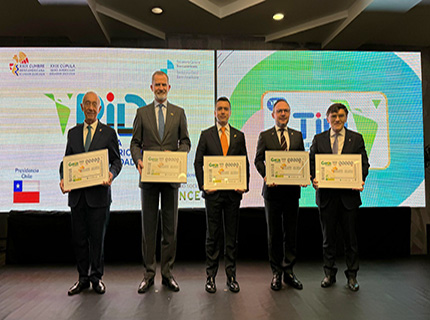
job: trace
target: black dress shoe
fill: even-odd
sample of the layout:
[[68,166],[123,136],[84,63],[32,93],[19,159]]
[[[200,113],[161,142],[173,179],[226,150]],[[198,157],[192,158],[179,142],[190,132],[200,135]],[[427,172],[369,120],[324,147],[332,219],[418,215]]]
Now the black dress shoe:
[[216,291],[215,278],[213,277],[208,277],[206,282],[205,289],[208,293],[215,293]]
[[359,290],[359,285],[355,277],[352,277],[348,279],[347,284],[347,285],[350,290],[355,292]]
[[153,277],[151,278],[143,278],[143,279],[140,284],[138,288],[138,293],[141,294],[146,292],[154,283],[154,279]]
[[281,274],[274,273],[272,279],[270,288],[275,291],[278,291],[282,289],[282,278]]
[[73,295],[78,294],[84,290],[90,287],[90,286],[89,282],[84,282],[78,281],[68,290],[68,294],[69,296]]
[[173,290],[171,291],[178,292],[180,290],[179,286],[175,279],[174,280],[173,276],[172,276],[168,278],[164,277],[162,279],[162,285],[164,285],[168,287],[168,289]]
[[106,292],[106,288],[104,284],[100,279],[99,281],[95,282],[92,283],[93,290],[97,293],[100,294],[104,294]]
[[321,283],[321,287],[326,288],[330,287],[336,282],[336,278],[335,276],[327,275],[329,276],[325,276]]
[[240,289],[239,285],[234,276],[232,276],[227,278],[227,283],[228,289],[232,292],[236,293],[240,291]]
[[296,289],[301,290],[303,289],[303,285],[302,284],[295,275],[294,273],[284,273],[284,282],[288,285]]

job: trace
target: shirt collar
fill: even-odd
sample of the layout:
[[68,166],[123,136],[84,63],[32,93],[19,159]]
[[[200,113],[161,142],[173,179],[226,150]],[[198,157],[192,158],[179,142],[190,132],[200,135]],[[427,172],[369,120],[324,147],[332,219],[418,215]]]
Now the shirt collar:
[[85,124],[84,128],[88,128],[86,127],[91,126],[92,129],[96,129],[98,124],[98,119],[95,120],[97,121],[94,121],[91,125],[86,123],[84,120],[84,124]]
[[[345,137],[345,133],[346,131],[344,126],[338,134],[338,136],[342,136]],[[334,137],[336,134],[330,127],[330,137]]]
[[[222,127],[218,122],[216,122],[217,130],[218,131],[220,131]],[[225,131],[228,132],[230,131],[230,125],[227,123],[225,127],[226,128]]]
[[[281,128],[275,124],[276,133],[277,131],[278,133]],[[286,132],[288,132],[288,128],[286,125],[284,128],[285,133]]]

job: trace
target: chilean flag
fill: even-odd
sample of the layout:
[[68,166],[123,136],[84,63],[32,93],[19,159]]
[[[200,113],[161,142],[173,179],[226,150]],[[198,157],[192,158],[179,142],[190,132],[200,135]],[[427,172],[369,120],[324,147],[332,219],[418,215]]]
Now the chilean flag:
[[40,181],[28,180],[14,180],[14,192],[13,203],[40,203]]

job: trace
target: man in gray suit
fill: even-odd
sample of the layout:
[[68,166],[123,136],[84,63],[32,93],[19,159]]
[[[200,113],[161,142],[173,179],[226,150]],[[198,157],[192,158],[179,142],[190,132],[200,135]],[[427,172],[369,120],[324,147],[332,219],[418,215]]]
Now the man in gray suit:
[[[156,271],[156,237],[159,215],[159,203],[161,194],[161,228],[162,232],[161,251],[161,264],[162,284],[166,286],[173,291],[179,291],[179,287],[171,272],[173,267],[176,251],[178,212],[178,193],[179,183],[144,183],[140,182],[142,209],[141,215],[142,219],[142,248],[144,269],[144,277],[139,286],[138,293],[144,293],[153,285]],[[189,152],[191,145],[188,133],[186,116],[183,109],[167,101],[167,95],[171,87],[167,74],[161,71],[156,71],[152,76],[152,83],[150,87],[154,94],[154,102],[138,109],[133,124],[133,134],[130,147],[132,156],[140,175],[143,168],[142,155],[145,150],[162,151],[182,151]]]
[[277,291],[282,288],[282,274],[284,277],[284,282],[295,289],[301,290],[303,286],[292,271],[296,260],[296,234],[298,214],[299,210],[300,186],[286,185],[266,184],[266,169],[265,150],[304,151],[304,145],[301,132],[292,129],[287,127],[290,115],[290,107],[287,101],[280,99],[273,106],[272,116],[275,121],[275,126],[259,134],[256,154],[254,162],[257,170],[264,180],[263,190],[262,192],[264,200],[267,225],[269,260],[273,274],[271,285],[271,289]]

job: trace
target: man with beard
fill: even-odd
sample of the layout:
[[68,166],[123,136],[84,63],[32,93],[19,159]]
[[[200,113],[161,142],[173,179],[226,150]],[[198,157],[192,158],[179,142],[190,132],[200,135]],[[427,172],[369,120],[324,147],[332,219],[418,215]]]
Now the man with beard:
[[260,133],[254,162],[257,170],[264,180],[262,193],[264,200],[267,225],[269,260],[273,275],[271,283],[271,289],[277,291],[282,289],[282,276],[285,283],[290,286],[301,291],[303,285],[293,272],[293,268],[296,261],[296,238],[297,224],[299,209],[299,200],[301,192],[300,186],[292,185],[287,185],[267,184],[265,150],[304,151],[304,145],[301,132],[295,130],[287,127],[289,120],[291,108],[287,101],[283,99],[279,99],[273,106],[272,117],[275,121],[275,126],[267,130]]
[[[178,193],[179,183],[146,183],[140,182],[142,210],[141,214],[142,222],[142,247],[144,270],[144,277],[139,286],[138,293],[144,293],[153,285],[156,271],[156,237],[159,215],[159,203],[161,195],[161,229],[162,233],[161,250],[161,264],[162,284],[173,291],[179,291],[179,286],[172,274],[173,265],[175,260],[177,235],[178,207]],[[140,178],[143,168],[142,155],[145,150],[162,151],[182,151],[189,152],[191,145],[188,133],[186,116],[183,109],[167,101],[167,95],[171,87],[167,74],[161,71],[156,71],[152,76],[152,83],[150,87],[154,94],[154,101],[150,104],[137,110],[133,125],[133,134],[130,147],[133,160],[139,172]]]

